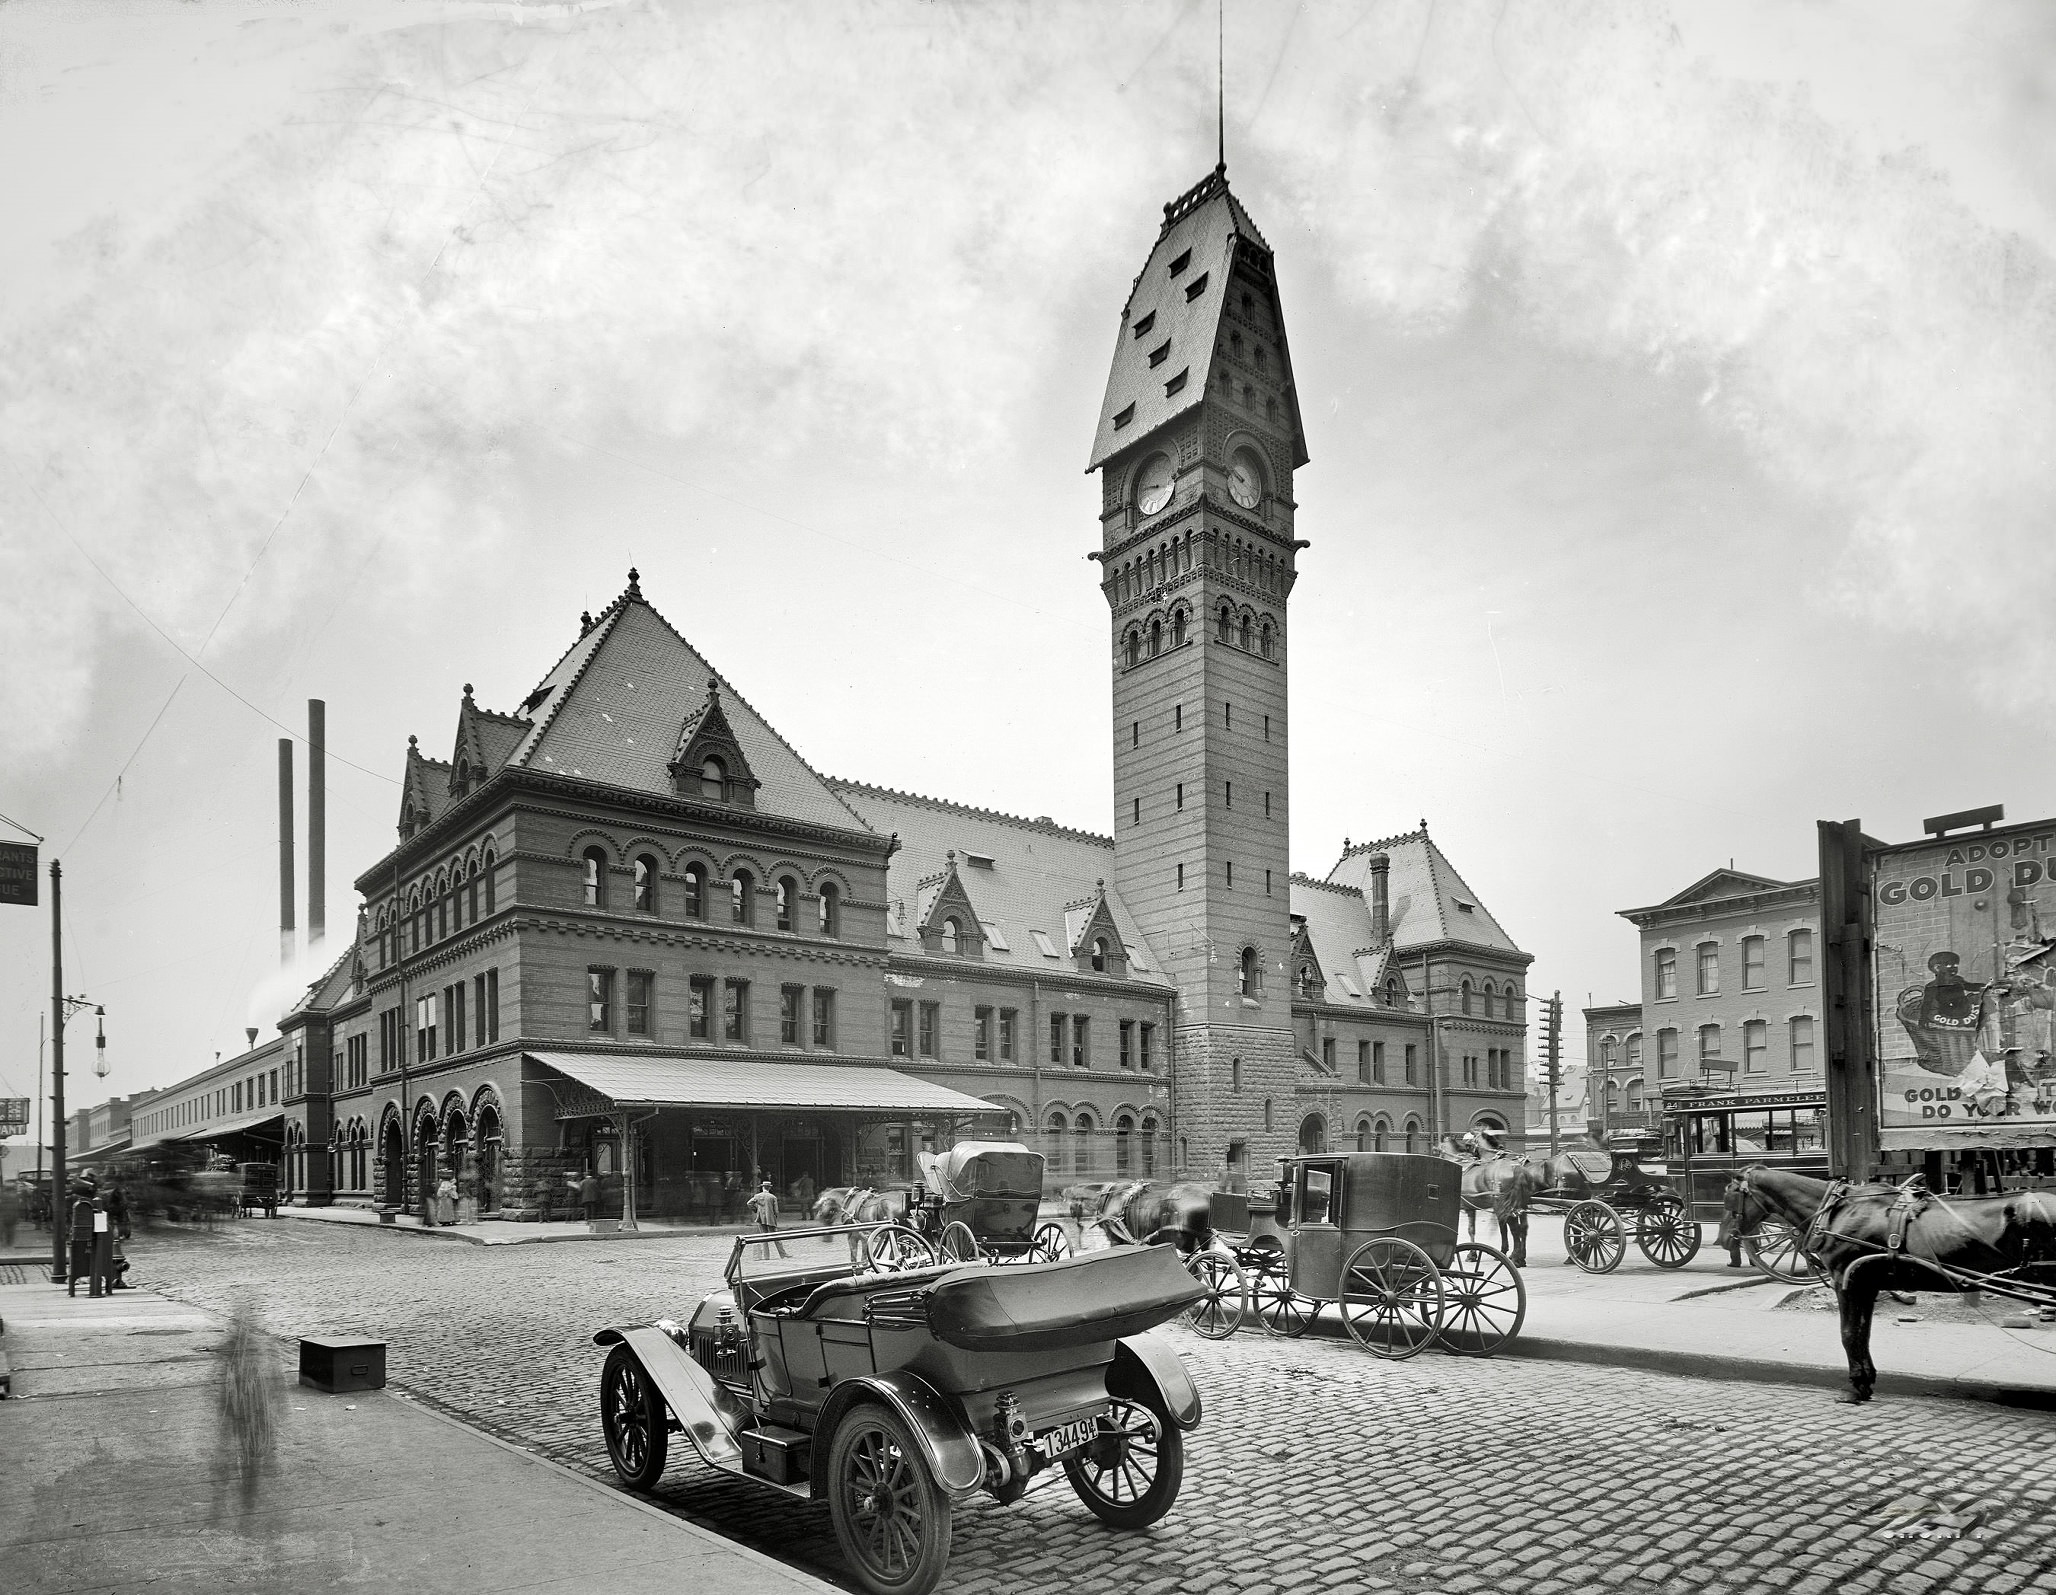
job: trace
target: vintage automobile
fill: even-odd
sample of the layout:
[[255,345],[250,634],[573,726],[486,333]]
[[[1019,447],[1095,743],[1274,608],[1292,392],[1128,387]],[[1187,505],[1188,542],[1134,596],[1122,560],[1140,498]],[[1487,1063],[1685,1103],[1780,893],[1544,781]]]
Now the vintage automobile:
[[601,1422],[610,1460],[625,1486],[649,1492],[664,1471],[669,1433],[681,1431],[706,1465],[802,1500],[826,1500],[840,1547],[859,1583],[875,1595],[924,1595],[940,1578],[950,1549],[952,1506],[983,1490],[1005,1504],[1019,1499],[1045,1470],[1058,1466],[1087,1508],[1116,1529],[1142,1529],[1165,1516],[1182,1484],[1183,1433],[1199,1425],[1201,1400],[1176,1351],[1148,1331],[1188,1310],[1200,1288],[1169,1248],[1126,1248],[1022,1265],[950,1264],[900,1272],[867,1268],[862,1225],[738,1237],[726,1269],[727,1290],[708,1295],[683,1327],[669,1321],[600,1330],[594,1344],[609,1348],[601,1378]]

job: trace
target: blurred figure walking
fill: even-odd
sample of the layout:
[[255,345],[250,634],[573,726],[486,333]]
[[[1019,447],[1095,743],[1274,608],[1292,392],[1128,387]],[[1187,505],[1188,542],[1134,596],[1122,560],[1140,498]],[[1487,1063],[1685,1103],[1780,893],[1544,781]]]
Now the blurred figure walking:
[[68,1295],[75,1297],[77,1284],[82,1274],[89,1278],[89,1297],[100,1297],[111,1289],[112,1267],[112,1236],[110,1216],[98,1192],[96,1178],[89,1172],[81,1175],[75,1185],[70,1217]]
[[219,1354],[217,1389],[218,1454],[223,1467],[217,1475],[217,1515],[229,1502],[229,1480],[234,1479],[236,1493],[244,1510],[253,1505],[259,1488],[273,1461],[279,1405],[278,1376],[267,1340],[259,1324],[259,1306],[248,1293],[237,1300]]
[[16,1229],[22,1218],[22,1205],[18,1188],[12,1180],[0,1181],[0,1249],[11,1250],[15,1243]]

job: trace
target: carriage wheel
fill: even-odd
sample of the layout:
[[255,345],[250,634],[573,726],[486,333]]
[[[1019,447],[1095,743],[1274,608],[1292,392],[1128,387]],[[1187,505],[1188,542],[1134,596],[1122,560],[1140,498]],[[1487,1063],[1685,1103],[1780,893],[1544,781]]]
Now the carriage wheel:
[[936,1260],[943,1263],[968,1263],[980,1261],[981,1253],[978,1241],[967,1225],[960,1221],[951,1221],[942,1231],[936,1246]]
[[1566,1212],[1564,1219],[1565,1245],[1572,1261],[1588,1273],[1606,1274],[1618,1267],[1624,1256],[1626,1247],[1625,1230],[1617,1214],[1604,1202],[1588,1200],[1577,1203]]
[[1478,1243],[1458,1244],[1443,1275],[1445,1299],[1438,1335],[1444,1348],[1458,1355],[1489,1356],[1516,1336],[1524,1320],[1526,1299],[1522,1275],[1502,1252]]
[[934,1250],[925,1238],[904,1226],[888,1225],[861,1235],[857,1242],[856,1272],[896,1272],[930,1266],[935,1262]]
[[1820,1274],[1812,1259],[1802,1250],[1800,1234],[1783,1220],[1767,1216],[1754,1233],[1744,1237],[1743,1246],[1751,1264],[1770,1279],[1799,1285],[1819,1280]]
[[1318,1312],[1319,1304],[1310,1298],[1299,1296],[1291,1286],[1288,1262],[1275,1248],[1253,1248],[1256,1258],[1251,1270],[1251,1292],[1253,1306],[1260,1324],[1270,1334],[1285,1338],[1297,1338],[1305,1334]]
[[608,1354],[601,1380],[601,1415],[604,1440],[613,1467],[627,1488],[643,1492],[654,1489],[665,1466],[667,1446],[667,1422],[665,1405],[636,1355],[628,1346],[617,1344]]
[[1701,1227],[1690,1218],[1684,1202],[1676,1196],[1667,1193],[1658,1197],[1639,1214],[1636,1238],[1638,1246],[1648,1260],[1660,1268],[1676,1269],[1687,1265],[1699,1251],[1702,1241]]
[[1073,1249],[1068,1233],[1060,1223],[1049,1222],[1042,1225],[1035,1231],[1033,1244],[1028,1261],[1058,1261],[1072,1255]]
[[952,1534],[951,1505],[923,1458],[923,1450],[903,1420],[881,1404],[865,1401],[854,1406],[835,1431],[829,1455],[828,1497],[836,1538],[859,1583],[874,1595],[925,1595],[938,1582],[948,1559]]
[[1444,1308],[1444,1281],[1434,1262],[1422,1248],[1397,1237],[1378,1237],[1352,1251],[1342,1271],[1338,1304],[1350,1337],[1375,1354],[1396,1361],[1414,1356],[1435,1338]]
[[1248,1276],[1235,1260],[1218,1252],[1202,1251],[1186,1259],[1186,1266],[1206,1293],[1186,1312],[1184,1320],[1194,1331],[1205,1338],[1217,1340],[1228,1338],[1240,1328],[1246,1315],[1249,1292]]
[[1096,1439],[1063,1460],[1063,1468],[1078,1496],[1092,1513],[1116,1529],[1144,1529],[1162,1518],[1174,1503],[1182,1482],[1182,1434],[1171,1421],[1151,1407],[1119,1399],[1098,1420],[1100,1432]]

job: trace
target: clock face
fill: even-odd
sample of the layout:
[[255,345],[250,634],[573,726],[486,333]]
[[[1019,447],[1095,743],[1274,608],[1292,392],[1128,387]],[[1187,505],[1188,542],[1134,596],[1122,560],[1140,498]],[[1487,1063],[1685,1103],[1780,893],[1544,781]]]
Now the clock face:
[[1255,508],[1262,496],[1262,481],[1258,465],[1253,455],[1245,450],[1235,455],[1229,467],[1228,480],[1230,494],[1236,503],[1245,508]]
[[1169,502],[1173,494],[1173,482],[1170,457],[1166,454],[1153,454],[1143,465],[1136,478],[1136,501],[1141,512],[1146,515],[1156,514]]

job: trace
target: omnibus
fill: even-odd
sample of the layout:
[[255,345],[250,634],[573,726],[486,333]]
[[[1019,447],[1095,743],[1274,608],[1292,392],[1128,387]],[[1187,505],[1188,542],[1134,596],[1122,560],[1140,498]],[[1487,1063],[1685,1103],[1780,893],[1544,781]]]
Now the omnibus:
[[1751,1091],[1681,1083],[1666,1086],[1662,1094],[1663,1151],[1671,1183],[1688,1205],[1692,1219],[1719,1224],[1728,1181],[1746,1167],[1761,1165],[1821,1178],[1829,1177],[1825,1090]]

